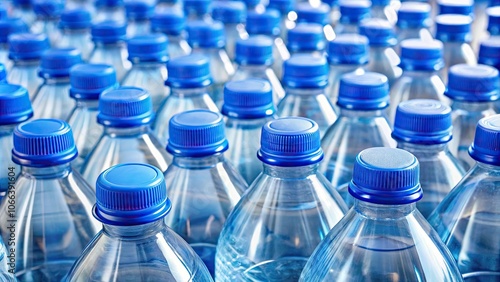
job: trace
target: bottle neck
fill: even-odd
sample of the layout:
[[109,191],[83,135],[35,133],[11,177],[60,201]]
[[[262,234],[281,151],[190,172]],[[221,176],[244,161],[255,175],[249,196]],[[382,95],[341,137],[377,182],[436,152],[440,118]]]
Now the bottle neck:
[[132,63],[134,68],[156,69],[164,67],[166,67],[166,63],[162,62],[143,61],[139,61],[141,60],[139,59],[135,60],[131,60],[131,64]]
[[438,71],[432,70],[417,70],[419,71],[413,70],[403,70],[403,74],[406,76],[410,76],[416,78],[427,79],[431,79],[431,77],[438,74]]
[[40,63],[40,59],[22,60],[18,59],[14,59],[14,64],[15,66],[26,67],[38,67]]
[[67,77],[46,77],[42,75],[45,84],[69,84],[70,82],[69,76]]
[[74,34],[79,35],[90,34],[90,29],[86,28],[77,29],[65,28],[61,29],[61,30],[63,34],[68,34],[72,35]]
[[416,144],[402,141],[398,141],[397,146],[398,148],[403,149],[409,152],[420,156],[423,155],[436,155],[443,152],[447,150],[448,146],[448,143],[438,144],[434,144],[430,145],[426,144]]
[[479,169],[485,172],[492,173],[496,175],[500,175],[500,166],[497,166],[484,163],[476,161],[476,165],[475,168],[478,169]]
[[103,224],[103,232],[111,237],[120,238],[128,238],[132,237],[135,239],[148,238],[146,237],[154,236],[158,233],[165,228],[163,218],[149,223],[139,225],[125,226],[120,226],[107,224]]
[[68,175],[72,170],[70,163],[58,165],[46,167],[34,167],[22,166],[22,173],[30,177],[38,179],[45,179],[62,178]]
[[105,127],[104,131],[106,135],[110,135],[113,137],[128,137],[140,135],[147,133],[149,130],[149,125],[141,125],[139,126],[123,128],[105,126]]
[[354,198],[354,208],[356,212],[368,218],[373,219],[388,220],[401,218],[406,216],[413,212],[416,208],[416,204],[414,203],[399,205],[384,205],[371,203],[367,202]]
[[213,167],[218,164],[225,161],[224,155],[222,153],[218,153],[210,156],[194,158],[196,157],[186,157],[174,156],[173,161],[174,165],[182,168],[191,169],[200,169]]
[[289,88],[289,86],[286,90],[287,94],[291,95],[310,96],[315,96],[320,95],[325,93],[324,88]]
[[94,110],[98,110],[99,100],[97,99],[76,99],[76,107],[79,108],[86,108]]
[[284,179],[290,179],[305,178],[309,176],[317,173],[319,165],[317,163],[311,165],[292,167],[285,167],[275,166],[263,163],[263,173],[268,175],[272,177]]
[[171,95],[182,97],[196,96],[200,96],[208,93],[206,87],[202,87],[198,88],[171,88]]
[[[9,124],[7,125],[1,125],[0,128],[0,136],[8,136],[12,136],[14,130],[17,125],[18,124]],[[11,138],[13,137],[9,137]]]
[[94,42],[95,46],[95,48],[102,49],[118,49],[125,48],[125,43],[121,41],[117,41],[119,42],[106,42],[108,43],[100,42]]
[[493,109],[494,105],[494,103],[489,101],[483,102],[479,102],[459,101],[453,101],[451,107],[455,110],[463,110],[469,112],[481,112]]
[[385,110],[377,109],[379,110],[369,110],[365,111],[359,110],[354,110],[350,109],[340,108],[340,116],[347,117],[383,117],[385,114]]
[[239,65],[239,69],[243,71],[256,72],[260,71],[264,71],[271,66],[265,65]]
[[200,54],[212,56],[216,56],[221,49],[222,48],[214,47],[196,47],[192,48],[192,53],[195,54]]

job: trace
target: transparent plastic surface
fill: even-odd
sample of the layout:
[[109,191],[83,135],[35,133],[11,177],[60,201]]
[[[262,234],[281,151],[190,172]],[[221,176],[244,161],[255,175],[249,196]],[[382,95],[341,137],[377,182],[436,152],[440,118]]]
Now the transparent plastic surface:
[[359,75],[361,75],[365,73],[363,66],[355,65],[330,65],[329,80],[329,84],[326,90],[327,96],[333,104],[337,102],[340,82],[341,77],[345,74],[353,72]]
[[145,20],[141,21],[129,21],[127,26],[127,30],[126,33],[128,38],[131,38],[137,36],[141,36],[146,35],[151,33],[151,26],[149,21],[148,20]]
[[285,95],[285,91],[282,86],[280,81],[275,73],[272,68],[264,65],[239,65],[237,68],[235,73],[231,79],[231,81],[236,81],[245,80],[253,78],[257,78],[264,79],[268,80],[271,85],[273,93],[273,101],[276,106]]
[[88,60],[91,53],[93,49],[93,44],[91,38],[90,31],[87,29],[80,30],[62,30],[60,39],[56,43],[55,41],[55,45],[59,48],[77,48],[81,53],[82,58],[84,61]]
[[170,60],[171,59],[185,55],[189,55],[191,53],[191,49],[187,41],[180,36],[173,36],[169,35],[168,38],[168,47],[167,47]]
[[67,120],[75,102],[69,95],[70,84],[69,79],[70,78],[54,79],[47,78],[38,91],[32,101],[32,105],[34,113],[34,118],[51,118],[63,120]]
[[371,7],[371,18],[374,18],[386,20],[393,26],[396,25],[397,21],[397,14],[396,9],[399,9],[398,5],[400,5],[399,1],[390,1],[392,2],[388,5],[375,5]]
[[400,63],[400,59],[398,55],[392,47],[376,47],[370,46],[369,50],[370,60],[368,64],[365,68],[366,70],[372,72],[376,72],[385,75],[388,79],[389,85],[392,86],[396,80],[402,75],[402,69],[398,66]]
[[122,6],[110,7],[100,6],[102,7],[97,7],[95,13],[93,17],[93,23],[97,23],[110,20],[111,21],[122,22],[126,22],[125,11],[124,7]]
[[12,67],[12,62],[8,57],[9,52],[9,48],[7,44],[4,44],[0,43],[0,63],[4,64],[5,67],[8,72]]
[[18,6],[14,6],[11,12],[10,16],[14,18],[19,18],[24,22],[25,22],[28,27],[32,25],[35,21],[36,20],[36,16],[33,10],[33,7],[30,5],[24,6],[20,5]]
[[395,49],[400,52],[399,43],[400,43],[404,40],[409,39],[420,39],[424,41],[429,41],[433,40],[433,38],[432,34],[429,29],[425,28],[397,28],[397,33],[396,33],[398,40],[398,44]]
[[120,82],[131,67],[131,63],[127,60],[128,54],[124,43],[112,44],[106,44],[96,43],[95,47],[91,54],[89,59],[89,63],[106,64],[114,67],[117,75],[117,80]]
[[445,63],[445,68],[441,72],[441,77],[445,84],[446,85],[448,81],[448,69],[454,65],[461,64],[476,65],[477,61],[476,56],[472,48],[468,43],[458,42],[443,42],[443,56]]
[[13,273],[15,271],[14,268],[11,268],[7,265],[10,261],[9,254],[12,257],[11,253],[7,249],[6,246],[0,236],[0,281],[5,282],[15,282],[17,281]]
[[58,27],[58,25],[59,19],[56,18],[52,19],[48,19],[40,18],[35,21],[31,27],[31,32],[36,34],[40,34],[41,33],[47,35],[48,39],[53,47],[59,41],[60,37],[60,33]]
[[10,84],[15,84],[20,85],[27,89],[31,101],[33,99],[38,89],[43,82],[43,81],[38,75],[38,69],[40,62],[39,60],[34,60],[32,61],[16,61],[8,73],[7,80]]
[[[11,151],[13,148],[13,132],[16,125],[0,125],[0,162],[1,166],[0,175],[0,195],[3,197],[5,193],[9,188],[9,182],[13,184],[19,175],[20,171],[20,166],[14,163],[11,159]],[[8,181],[12,179],[14,181]]]
[[249,35],[248,35],[243,24],[225,24],[224,26],[225,32],[225,36],[226,44],[225,48],[227,52],[230,59],[233,60],[235,56],[235,46],[237,41],[241,39],[247,39]]
[[95,8],[94,1],[92,0],[66,0],[65,3],[65,10],[82,9],[87,10],[93,16],[95,13]]
[[358,24],[340,23],[340,22],[335,26],[334,30],[336,34],[359,34],[359,26]]
[[283,74],[283,63],[290,58],[290,54],[288,50],[284,41],[280,38],[274,38],[273,43],[273,61],[272,68],[279,79],[281,79]]

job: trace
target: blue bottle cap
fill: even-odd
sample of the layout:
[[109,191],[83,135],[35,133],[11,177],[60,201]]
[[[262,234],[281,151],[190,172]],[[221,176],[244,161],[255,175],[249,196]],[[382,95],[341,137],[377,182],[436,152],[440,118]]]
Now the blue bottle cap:
[[478,63],[495,67],[495,68],[500,69],[500,38],[492,37],[480,43]]
[[96,182],[96,203],[93,209],[93,214],[96,219],[104,224],[119,226],[129,226],[145,224],[159,220],[166,216],[169,212],[171,208],[171,203],[167,196],[167,188],[166,188],[163,174],[159,169],[151,165],[135,163],[128,163],[114,166],[101,173]]
[[289,50],[293,52],[308,51],[321,51],[325,49],[326,41],[323,31],[323,26],[318,24],[310,23],[299,23],[292,29],[288,31],[288,41],[287,46]]
[[146,91],[140,88],[134,87],[122,87],[117,89],[102,93],[99,99],[99,112],[97,118],[97,122],[105,126],[124,128],[132,127],[149,124],[152,120],[154,116],[150,94]]
[[86,10],[82,9],[76,9],[74,10],[67,10],[62,12],[59,24],[59,28],[64,29],[88,29],[92,26],[90,13]]
[[97,64],[79,64],[70,69],[70,82],[71,86],[70,91],[70,96],[75,99],[80,99],[97,100],[103,92],[117,88],[118,86],[115,69],[109,65]]
[[115,43],[120,41],[124,41],[126,38],[126,27],[127,29],[126,23],[119,22],[115,21],[108,20],[93,25],[91,29],[92,40],[95,42],[105,43]]
[[393,46],[397,44],[397,40],[392,26],[388,21],[380,19],[369,19],[360,24],[360,34],[365,36],[368,38],[370,46]]
[[339,94],[337,104],[339,107],[347,109],[366,111],[383,109],[389,106],[389,86],[387,77],[381,74],[372,72],[367,72],[363,74],[348,73],[342,76],[340,81],[339,90]]
[[61,14],[64,9],[64,2],[63,2],[59,0],[34,0],[33,3],[33,10],[35,14],[39,17],[48,18],[56,18],[60,17]]
[[498,70],[492,67],[484,65],[471,66],[464,64],[459,64],[451,67],[448,72],[448,87],[445,93],[446,96],[453,100],[473,102],[479,102],[496,101],[500,98],[499,87],[499,74]]
[[0,5],[0,20],[6,19],[8,17],[8,13],[7,8],[5,5],[1,4]]
[[167,63],[168,77],[165,85],[175,88],[196,88],[209,86],[212,82],[212,78],[210,72],[210,67],[208,58],[202,55],[195,54],[174,58]]
[[27,8],[31,8],[32,4],[32,0],[12,0],[12,3],[14,7],[20,7]]
[[261,147],[257,154],[258,158],[264,163],[271,165],[283,167],[292,167],[312,165],[320,162],[324,156],[321,146],[319,128],[316,122],[306,118],[298,117],[288,117],[270,121],[262,128],[261,141]]
[[17,124],[25,121],[29,119],[33,116],[33,112],[31,104],[27,90],[22,86],[4,83],[5,84],[0,84],[0,125]]
[[227,82],[224,88],[224,103],[221,110],[221,113],[226,116],[238,119],[257,119],[272,116],[275,112],[275,108],[273,103],[272,88],[269,82],[263,79],[249,79],[245,80]]
[[94,5],[97,7],[111,7],[109,8],[116,7],[120,7],[124,5],[124,1],[122,0],[96,0]]
[[176,36],[180,35],[185,28],[186,23],[186,19],[184,14],[175,9],[166,9],[161,11],[154,14],[151,19],[151,28],[153,32],[161,32],[168,35]]
[[387,148],[377,147],[367,149],[360,152],[356,158],[353,171],[353,178],[349,185],[348,191],[353,197],[365,202],[384,205],[400,205],[414,203],[421,199],[423,195],[419,180],[420,172],[419,163],[416,157],[404,150],[393,148]]
[[488,16],[488,23],[487,30],[490,34],[491,35],[499,35],[500,33],[500,6],[495,6],[497,7],[491,7],[486,10],[486,12]]
[[14,147],[12,151],[12,159],[14,163],[24,166],[31,167],[48,167],[68,163],[77,157],[78,153],[75,145],[71,128],[67,123],[61,120],[51,119],[37,119],[17,126],[14,131],[13,137]]
[[390,4],[392,0],[371,0],[372,6],[375,7],[382,6],[386,6],[390,5]]
[[235,62],[240,65],[271,65],[273,62],[273,41],[271,37],[260,35],[255,36],[251,36],[247,39],[243,40],[241,39],[236,42],[235,53]]
[[401,42],[400,46],[401,48],[401,62],[399,66],[406,71],[438,71],[444,67],[443,52],[443,45],[439,40],[426,41],[419,39],[408,39]]
[[8,42],[9,44],[9,59],[14,60],[36,60],[40,59],[43,53],[50,48],[50,44],[47,38],[44,34],[17,33],[9,36]]
[[401,102],[397,107],[392,136],[394,140],[427,145],[447,143],[452,139],[452,125],[451,108],[436,100],[424,99],[418,99]]
[[427,28],[432,25],[431,12],[431,7],[428,3],[414,2],[405,2],[401,3],[401,7],[398,11],[398,15],[397,26],[401,28]]
[[223,118],[221,114],[207,110],[198,109],[184,112],[174,115],[169,122],[169,140],[166,148],[168,152],[175,156],[184,157],[204,157],[224,152],[228,149],[228,142],[225,136],[225,127]]
[[147,35],[137,36],[132,38],[127,41],[128,56],[128,60],[133,63],[142,62],[159,62],[164,63],[168,61],[168,39],[165,35],[159,34],[151,34]]
[[209,24],[204,21],[193,21],[188,23],[186,28],[187,34],[187,41],[190,46],[194,48],[223,48],[225,44],[224,26],[221,22],[215,21]]
[[486,117],[480,120],[477,125],[474,140],[472,144],[469,148],[469,155],[475,160],[482,163],[498,166],[500,165],[500,115],[497,114],[492,116]]
[[285,16],[286,15],[291,11],[292,11],[295,4],[295,0],[269,0],[269,2],[267,8],[270,9],[278,10],[281,14]]
[[29,29],[25,22],[19,18],[7,18],[9,19],[4,19],[0,20],[0,43],[7,43],[9,35],[19,33],[24,33],[29,32]]
[[212,12],[212,18],[217,21],[219,21],[225,24],[236,24],[245,22],[246,16],[246,7],[244,2],[240,1],[214,1],[212,7],[213,7]]
[[187,15],[195,14],[196,15],[202,15],[207,14],[210,12],[211,0],[184,0],[183,3],[184,13]]
[[126,16],[128,20],[142,21],[150,19],[154,13],[154,9],[155,9],[154,5],[153,5],[146,1],[136,0],[129,0],[125,2],[125,6]]
[[297,22],[314,23],[322,25],[326,25],[329,21],[329,16],[330,8],[326,3],[321,3],[321,1],[319,5],[312,5],[308,2],[301,2],[296,4],[295,11],[297,14]]
[[7,83],[7,72],[4,64],[0,63],[0,83]]
[[471,42],[471,27],[472,19],[470,16],[460,15],[447,15],[441,15],[437,16],[435,20],[436,24],[436,33],[435,38],[444,42]]
[[279,35],[280,31],[280,18],[281,16],[279,10],[268,9],[263,12],[248,11],[246,21],[246,28],[247,32],[251,35],[262,35],[275,36]]
[[335,65],[362,65],[367,64],[369,60],[368,43],[368,38],[364,36],[355,34],[340,34],[332,41],[328,42],[327,58],[330,64]]
[[439,10],[439,15],[446,14],[456,14],[472,16],[474,15],[474,1],[472,0],[438,0],[437,2]]
[[284,62],[283,69],[283,83],[286,87],[293,88],[322,88],[327,86],[328,82],[328,77],[329,67],[326,58],[305,54],[299,54],[291,56],[291,58]]
[[62,49],[51,49],[43,53],[41,60],[39,72],[39,76],[43,78],[54,78],[69,77],[71,67],[82,62],[81,54],[79,50],[74,48],[66,48]]
[[339,9],[341,14],[340,23],[347,24],[359,24],[361,21],[370,17],[371,2],[363,0],[358,1],[346,0],[340,0],[339,3]]
[[247,8],[252,9],[254,9],[259,3],[260,5],[261,0],[243,0]]

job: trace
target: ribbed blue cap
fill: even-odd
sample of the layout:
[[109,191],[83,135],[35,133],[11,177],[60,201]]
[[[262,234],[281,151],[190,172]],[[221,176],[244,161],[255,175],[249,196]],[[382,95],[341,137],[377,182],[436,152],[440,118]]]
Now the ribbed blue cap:
[[4,19],[0,20],[0,43],[7,43],[9,35],[19,33],[24,33],[29,32],[29,28],[24,21],[19,18],[7,18],[9,19]]
[[0,83],[6,83],[7,81],[7,73],[6,68],[4,64],[0,63]]
[[63,49],[51,49],[43,53],[41,60],[39,72],[39,76],[43,78],[48,78],[69,77],[71,67],[82,62],[81,53],[78,49],[72,48],[67,48]]
[[386,6],[390,5],[390,4],[392,0],[371,0],[372,6]]
[[142,62],[161,62],[165,63],[168,59],[168,40],[166,36],[161,34],[150,34],[148,35],[137,36],[127,41],[128,57],[129,61],[133,63]]
[[345,64],[348,65],[363,65],[368,63],[369,59],[368,44],[368,40],[365,36],[354,34],[340,34],[332,41],[328,42],[327,58],[330,64],[335,65]]
[[401,28],[418,28],[429,27],[432,25],[431,12],[431,7],[428,3],[414,2],[405,2],[401,3],[401,7],[398,11],[398,15],[397,26]]
[[59,17],[64,9],[64,2],[59,0],[34,0],[33,3],[33,10],[35,14],[39,17],[50,18],[55,18]]
[[167,190],[162,171],[152,165],[135,163],[128,163],[114,166],[101,173],[96,182],[96,203],[93,210],[94,217],[104,224],[120,226],[129,226],[145,224],[159,220],[166,216],[171,208],[171,203],[167,196]]
[[151,19],[151,27],[152,31],[159,32],[169,35],[180,35],[183,30],[185,29],[186,21],[185,15],[177,10],[173,9],[165,9],[154,14]]
[[324,25],[328,24],[329,20],[329,16],[330,8],[327,4],[323,3],[314,6],[307,2],[301,2],[296,4],[295,11],[297,14],[297,22],[315,23],[317,24]]
[[280,31],[280,13],[278,10],[268,9],[263,12],[248,11],[247,15],[246,24],[246,28],[247,32],[251,35],[264,35],[275,36],[279,35]]
[[275,113],[275,108],[273,103],[272,88],[269,82],[263,79],[249,79],[245,80],[227,82],[224,89],[224,103],[221,110],[221,113],[226,116],[239,119],[256,119],[271,116]]
[[0,84],[0,125],[15,124],[23,122],[27,120],[33,116],[33,112],[27,90],[22,86],[3,83],[5,84]]
[[124,1],[122,0],[96,0],[94,5],[97,7],[119,7],[124,5]]
[[269,0],[269,2],[267,8],[269,9],[273,9],[277,10],[284,16],[290,12],[291,11],[292,11],[295,4],[295,0]]
[[438,0],[437,2],[439,10],[439,14],[456,14],[472,16],[474,15],[474,1],[472,0]]
[[99,100],[99,112],[97,118],[98,123],[111,127],[119,127],[124,128],[150,124],[154,116],[150,94],[146,91],[140,88],[132,87],[122,87],[117,89],[102,93]]
[[323,159],[324,155],[321,146],[319,128],[316,122],[306,118],[298,117],[288,117],[270,121],[262,128],[261,141],[261,147],[257,154],[258,158],[264,163],[271,165],[283,167],[291,167],[304,166],[318,163]]
[[357,155],[353,170],[353,178],[349,185],[349,193],[355,198],[362,201],[367,202],[384,205],[400,205],[413,203],[421,199],[423,195],[419,180],[420,172],[419,162],[415,156],[404,150],[393,148],[387,148],[377,147],[364,150]]
[[88,29],[92,26],[91,19],[91,13],[84,9],[76,9],[74,10],[69,10],[65,11],[61,14],[61,18],[59,24],[59,28],[64,29]]
[[296,27],[288,31],[288,38],[287,46],[289,50],[293,52],[308,51],[321,51],[325,49],[326,41],[323,31],[323,26],[318,24],[310,23],[298,23]]
[[435,20],[436,24],[436,33],[435,38],[444,42],[469,42],[471,39],[471,27],[472,19],[470,16],[460,15],[451,15],[441,15],[437,16]]
[[273,62],[273,42],[272,38],[266,36],[260,35],[255,36],[250,36],[248,39],[244,40],[241,39],[236,42],[235,53],[235,63],[242,65],[271,65]]
[[500,38],[492,37],[480,43],[478,63],[495,67],[495,68],[500,69]]
[[299,54],[291,56],[291,58],[284,62],[283,69],[283,83],[286,87],[293,88],[321,88],[327,86],[328,82],[329,67],[326,58],[313,56],[308,54]]
[[398,105],[394,122],[394,129],[392,133],[393,139],[410,143],[427,145],[447,143],[452,139],[452,125],[451,108],[436,100],[424,99],[416,99],[402,102]]
[[136,0],[129,0],[125,2],[125,7],[126,15],[127,19],[132,20],[140,20],[138,21],[150,19],[154,13],[154,9],[155,9],[154,5],[153,5],[146,1]]
[[174,58],[167,63],[168,77],[166,84],[167,85],[174,88],[196,88],[209,86],[212,82],[212,78],[210,72],[210,67],[208,58],[202,55],[194,54]]
[[448,73],[448,87],[445,93],[446,96],[453,100],[463,101],[478,102],[496,101],[500,98],[499,87],[499,74],[498,70],[492,67],[484,65],[471,66],[464,64],[460,64],[450,67]]
[[381,74],[372,72],[367,72],[363,74],[348,73],[342,76],[340,81],[337,105],[342,108],[365,111],[383,109],[389,106],[389,86],[387,77]]
[[33,167],[48,167],[68,163],[77,157],[78,153],[75,145],[71,128],[66,122],[54,119],[39,119],[21,124],[15,128],[13,136],[14,147],[12,151],[12,159],[14,163],[24,166]]
[[188,23],[186,28],[187,34],[187,41],[190,46],[194,48],[221,48],[225,46],[224,26],[221,22],[215,21],[209,24],[204,21],[193,21]]
[[225,136],[225,127],[223,118],[221,114],[206,110],[199,109],[180,113],[173,116],[169,122],[169,140],[166,148],[168,152],[175,156],[186,157],[204,157],[224,152],[228,149],[228,142]]
[[212,18],[217,21],[219,21],[225,24],[234,24],[241,23],[245,22],[246,16],[246,7],[244,2],[238,1],[214,1],[212,7],[213,7],[212,12]]
[[488,16],[488,23],[487,30],[490,34],[491,35],[499,35],[500,33],[500,6],[495,6],[497,7],[491,7],[486,10],[486,12]]
[[380,19],[369,19],[360,24],[360,34],[365,36],[368,38],[370,46],[393,46],[397,44],[397,40],[392,25],[388,21]]
[[184,13],[187,15],[195,14],[200,16],[206,14],[210,13],[210,8],[212,1],[210,0],[184,0],[183,3]]
[[482,163],[498,166],[500,165],[500,115],[493,115],[482,119],[478,122],[475,133],[475,137],[473,142],[469,149],[469,155],[475,160]]
[[43,53],[50,48],[50,44],[47,38],[44,34],[17,33],[9,36],[9,59],[14,60],[35,60],[40,59]]
[[349,23],[350,24],[359,24],[361,21],[370,17],[371,2],[363,0],[358,1],[346,0],[340,0],[339,3],[339,8],[341,15],[340,22],[345,24]]
[[109,65],[97,64],[79,64],[70,69],[70,82],[71,86],[70,91],[70,96],[75,99],[82,99],[97,100],[103,92],[117,88],[118,86],[115,69]]
[[401,60],[400,67],[406,71],[436,71],[441,69],[444,67],[443,52],[443,45],[439,40],[426,41],[418,39],[408,39],[401,42],[400,46],[401,50]]
[[104,21],[93,25],[91,31],[92,39],[94,42],[111,43],[115,43],[120,41],[124,41],[126,38],[126,23],[119,22],[115,21],[111,21],[107,20],[109,21]]

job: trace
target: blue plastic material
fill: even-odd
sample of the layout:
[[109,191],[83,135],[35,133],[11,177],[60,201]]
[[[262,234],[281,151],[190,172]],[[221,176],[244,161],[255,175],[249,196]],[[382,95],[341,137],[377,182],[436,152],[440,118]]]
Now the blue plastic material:
[[437,2],[439,13],[440,15],[445,14],[457,14],[462,15],[473,16],[474,14],[474,1],[472,0],[438,0]]
[[212,5],[212,16],[214,20],[219,21],[225,24],[234,24],[241,23],[245,22],[246,18],[246,7],[244,2],[236,1],[214,1]]
[[360,75],[353,73],[342,76],[339,88],[339,95],[337,105],[342,108],[357,110],[365,110],[367,111],[386,108],[389,104],[389,87],[386,76],[376,73],[367,72],[367,73]]
[[314,57],[310,55],[299,55],[301,54],[292,56],[289,60],[285,61],[283,69],[284,69],[283,82],[286,87],[293,88],[324,88],[328,83],[328,73],[329,67],[326,58]]
[[40,65],[40,69],[39,73],[41,77],[48,78],[56,78],[69,77],[71,67],[82,62],[80,51],[76,49],[52,49],[45,52],[42,56]]
[[167,64],[169,76],[165,84],[173,88],[190,88],[205,87],[210,85],[212,81],[208,58],[202,55],[189,55],[187,56],[180,57],[170,60]]
[[[90,29],[92,24],[91,21],[91,14],[87,10],[81,9],[77,9],[73,10],[67,10],[61,13],[61,18],[59,24],[59,28],[64,29],[76,29],[74,30],[83,29]],[[74,46],[77,47],[79,46]]]
[[35,14],[39,17],[50,18],[55,18],[60,16],[64,8],[64,2],[57,0],[34,0],[33,3],[33,10]]
[[240,119],[252,119],[268,117],[274,114],[275,110],[272,98],[272,89],[270,83],[263,79],[250,79],[246,80],[227,82],[224,91],[224,103],[221,110],[221,113],[228,117]]
[[183,6],[185,14],[189,16],[190,15],[196,15],[198,18],[203,16],[209,13],[210,12],[211,0],[184,0]]
[[335,38],[335,40],[328,42],[328,55],[327,57],[330,64],[345,64],[362,65],[367,63],[369,59],[368,48],[368,38],[364,36],[353,34],[341,34]]
[[269,0],[268,6],[266,6],[270,9],[274,9],[277,10],[283,15],[285,15],[292,11],[294,6],[295,2],[294,0]]
[[341,15],[340,22],[346,24],[359,24],[361,21],[370,17],[371,2],[362,0],[358,1],[343,0],[339,2],[339,7]]
[[280,31],[280,13],[278,10],[268,9],[263,12],[250,11],[247,13],[246,24],[246,28],[247,32],[251,35],[262,35],[275,36],[279,35]]
[[436,27],[436,31],[435,38],[441,41],[446,42],[467,42],[471,41],[471,29],[472,19],[470,16],[460,15],[440,15],[435,18]]
[[159,62],[166,63],[168,59],[168,53],[167,48],[168,44],[168,40],[166,36],[159,34],[152,34],[150,35],[136,36],[127,41],[128,59],[132,62]]
[[496,166],[500,166],[500,154],[498,153],[500,146],[499,138],[500,136],[500,118],[498,114],[493,116],[481,119],[478,123],[476,130],[474,141],[470,147],[469,152],[470,156],[475,160],[479,162]]
[[329,16],[330,8],[327,4],[323,3],[316,5],[312,5],[308,2],[301,2],[296,5],[295,10],[297,17],[297,22],[314,23],[322,25],[322,26],[328,24],[329,20]]
[[490,34],[491,35],[500,35],[500,7],[491,7],[486,10],[486,12],[488,16],[488,23],[487,30]]
[[399,66],[405,71],[438,71],[444,67],[443,54],[443,44],[439,41],[435,40],[431,41],[425,41],[417,39],[407,39],[400,43],[401,53],[401,62]]
[[0,83],[7,83],[7,73],[6,68],[4,64],[0,63]]
[[478,63],[495,67],[495,68],[500,69],[500,38],[492,37],[480,43],[478,59]]
[[241,65],[271,65],[273,61],[273,42],[271,38],[266,36],[250,36],[249,39],[243,40],[238,40],[236,43],[236,48],[235,62]]
[[368,38],[370,46],[393,46],[397,44],[397,40],[392,26],[387,21],[378,19],[370,19],[372,20],[367,20],[360,24],[360,34],[365,36]]
[[324,51],[326,43],[326,39],[323,32],[323,26],[318,24],[312,23],[298,23],[296,27],[288,31],[287,41],[287,47],[289,51],[293,53],[313,51]]
[[479,102],[494,101],[500,99],[499,80],[498,78],[499,74],[498,70],[492,67],[484,65],[471,66],[463,64],[459,64],[451,67],[448,74],[448,88],[445,95],[451,99],[457,101]]
[[134,0],[132,1],[126,1],[125,3],[125,7],[126,15],[127,19],[137,21],[141,21],[150,19],[154,13],[154,9],[155,7],[149,3],[144,1]]
[[107,43],[115,43],[120,41],[124,41],[126,38],[126,24],[121,22],[108,20],[103,22],[98,23],[92,26],[91,32],[92,36],[92,40],[97,43],[97,42],[106,44]]
[[9,48],[9,59],[14,60],[33,60],[40,59],[42,55],[50,46],[48,39],[45,35],[41,34],[18,33],[10,35],[8,40]]
[[157,12],[152,16],[151,21],[151,27],[152,31],[156,31],[161,32],[168,35],[172,35],[176,36],[181,34],[181,32],[185,29],[186,21],[185,17],[183,13],[173,9],[167,10]]
[[224,26],[221,22],[215,21],[209,24],[204,21],[193,21],[188,23],[186,28],[187,34],[187,41],[191,47],[212,48],[221,48],[225,46]]
[[27,120],[33,116],[33,112],[30,101],[29,96],[26,89],[18,85],[7,84],[0,84],[0,125],[4,125],[15,124],[23,122]]
[[7,43],[9,35],[17,33],[25,33],[29,31],[29,29],[27,25],[21,19],[17,18],[9,18],[7,19],[1,19],[0,22],[0,43]]
[[111,66],[99,64],[78,64],[71,69],[70,74],[70,82],[71,86],[70,91],[70,96],[76,99],[93,100],[97,100],[104,91],[112,89],[118,86],[116,79],[116,72]]
[[398,12],[398,17],[397,26],[400,28],[424,28],[432,26],[431,11],[431,7],[428,3],[412,2],[403,2]]
[[95,2],[95,6],[98,7],[113,7],[122,6],[124,5],[124,1],[122,0],[98,0]]

